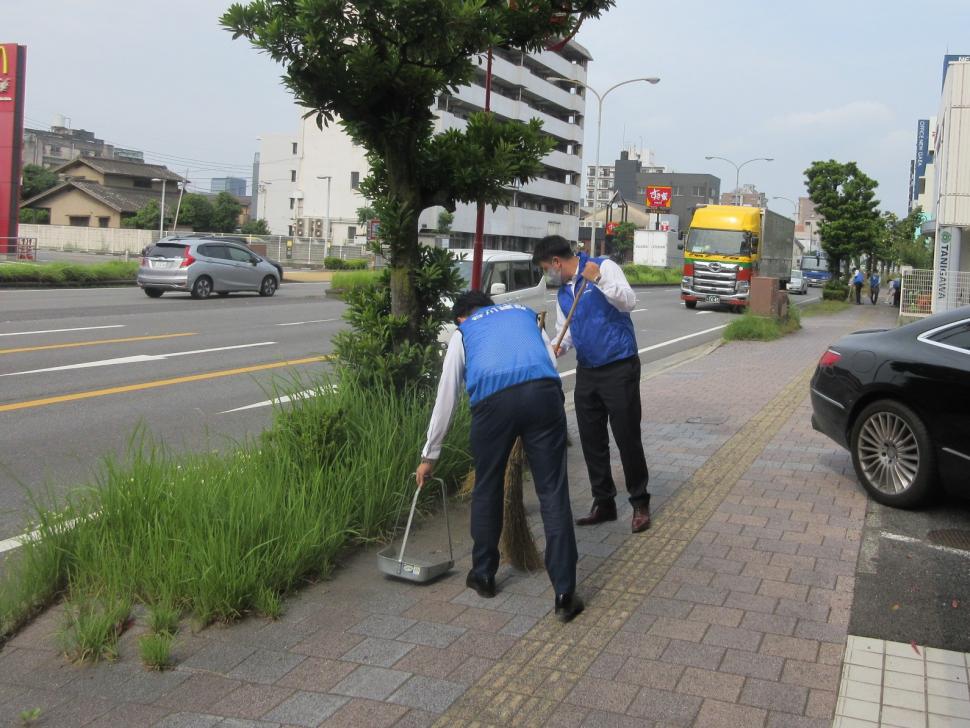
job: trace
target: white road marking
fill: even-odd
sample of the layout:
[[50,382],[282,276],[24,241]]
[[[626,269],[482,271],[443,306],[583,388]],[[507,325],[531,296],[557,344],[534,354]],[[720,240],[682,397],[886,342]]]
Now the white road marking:
[[55,333],[83,331],[122,328],[126,325],[106,325],[102,326],[97,326],[57,329],[18,332],[0,333],[0,336],[16,336],[35,335]]
[[31,374],[89,368],[125,364],[160,361],[175,357],[257,347],[273,345],[278,342],[260,342],[256,343],[189,351],[158,355],[137,355],[75,364],[62,366],[15,372],[0,375],[4,377]]
[[[728,324],[724,324],[697,332],[672,339],[639,349],[637,353],[640,354],[667,346],[676,343],[726,328]],[[561,379],[571,376],[576,374],[577,369],[572,369],[560,374]]]
[[642,308],[640,309],[635,309],[630,313],[635,313],[644,312],[648,310],[647,308]]
[[294,400],[310,398],[317,396],[319,390],[313,389],[300,392],[293,395],[287,395],[277,398],[220,412],[219,414],[227,414],[261,408],[274,405],[288,403]]
[[970,551],[963,550],[925,542],[919,539],[898,534],[882,531],[879,537],[898,542],[914,544],[945,553],[965,558],[970,559]]
[[293,326],[309,324],[320,323],[334,322],[340,320],[336,318],[329,318],[331,319],[313,320],[296,322],[284,323],[278,323],[274,325],[281,326]]
[[702,311],[696,312],[695,316],[696,315],[705,315],[713,313],[712,311],[706,310],[704,311]]
[[[24,545],[40,538],[41,532],[39,528],[16,537],[0,541],[0,554],[19,548]],[[85,517],[79,517],[66,521],[56,529],[65,531],[71,529]],[[92,517],[100,514],[97,511],[92,514]]]

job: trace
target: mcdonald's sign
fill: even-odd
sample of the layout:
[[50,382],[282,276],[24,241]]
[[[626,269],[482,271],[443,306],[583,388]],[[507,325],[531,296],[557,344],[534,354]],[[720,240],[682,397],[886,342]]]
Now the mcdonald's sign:
[[16,252],[18,231],[19,192],[21,173],[26,57],[26,47],[15,44],[0,44],[0,254]]

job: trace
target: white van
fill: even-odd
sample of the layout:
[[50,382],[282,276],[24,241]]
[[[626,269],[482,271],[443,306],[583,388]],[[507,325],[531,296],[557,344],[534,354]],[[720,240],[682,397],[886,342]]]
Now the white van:
[[[495,303],[518,303],[528,307],[539,313],[549,310],[547,301],[549,297],[544,276],[540,268],[532,262],[532,255],[528,253],[496,250],[483,250],[482,283],[481,290],[487,293]],[[459,271],[466,283],[466,287],[470,285],[472,274],[473,249],[453,249],[449,251],[458,261]],[[455,328],[454,324],[447,324],[442,330],[439,340],[446,343]],[[547,320],[547,329],[556,327],[554,317],[551,322]]]

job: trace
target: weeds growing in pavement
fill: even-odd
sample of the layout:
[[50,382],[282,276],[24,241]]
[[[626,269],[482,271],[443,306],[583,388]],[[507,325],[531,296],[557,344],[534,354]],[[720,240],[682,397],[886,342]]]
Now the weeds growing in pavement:
[[178,633],[179,629],[180,615],[177,609],[171,606],[166,602],[160,602],[153,605],[149,610],[148,623],[149,629],[155,634],[160,634],[174,635]]
[[103,599],[96,596],[84,594],[77,597],[65,610],[65,623],[60,635],[63,649],[68,658],[75,662],[97,662],[101,660],[117,658],[117,643],[128,622],[131,606],[131,602],[117,596],[111,596]]
[[844,300],[830,300],[823,300],[805,305],[801,310],[803,316],[829,315],[838,313],[849,308],[853,305]]
[[170,667],[172,663],[172,647],[175,637],[170,633],[144,634],[139,640],[139,653],[143,664],[147,669],[160,671]]
[[[203,625],[216,620],[231,621],[252,611],[278,617],[281,595],[308,581],[329,575],[342,548],[388,535],[402,498],[413,492],[413,472],[433,402],[433,393],[423,389],[363,386],[347,375],[334,388],[329,380],[293,381],[288,391],[314,393],[297,398],[277,411],[273,425],[261,438],[242,443],[227,453],[172,455],[142,432],[132,438],[124,461],[107,460],[95,487],[74,491],[57,510],[39,508],[34,520],[41,536],[19,548],[0,586],[0,643],[41,609],[69,592],[68,653],[76,659],[111,657],[127,607],[134,601],[152,605],[152,626],[159,635],[173,624],[175,610]],[[465,475],[470,463],[467,447],[470,420],[467,410],[458,411],[437,474],[453,483]]]

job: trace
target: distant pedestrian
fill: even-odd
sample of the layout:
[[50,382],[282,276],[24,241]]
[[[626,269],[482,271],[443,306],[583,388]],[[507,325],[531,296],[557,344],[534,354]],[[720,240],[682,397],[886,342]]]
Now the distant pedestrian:
[[583,611],[583,601],[575,592],[578,554],[569,495],[566,461],[567,430],[563,391],[552,346],[546,334],[536,326],[536,312],[518,304],[497,305],[481,291],[468,291],[457,298],[452,311],[458,328],[449,340],[425,446],[415,477],[420,488],[432,474],[464,382],[471,405],[471,448],[475,469],[475,483],[471,501],[472,567],[465,584],[484,598],[495,597],[495,575],[499,565],[499,542],[502,529],[504,494],[503,485],[507,462],[517,436],[521,437],[532,472],[545,534],[545,565],[555,592],[554,614],[565,623]]
[[873,272],[870,277],[869,281],[870,293],[870,300],[873,305],[877,304],[880,288],[880,284],[881,280],[879,275],[877,272]]
[[861,304],[861,291],[863,286],[864,278],[862,272],[857,268],[854,272],[852,283],[855,289],[855,304]]
[[890,283],[892,305],[898,309],[899,305],[901,282],[899,278],[893,278]]

